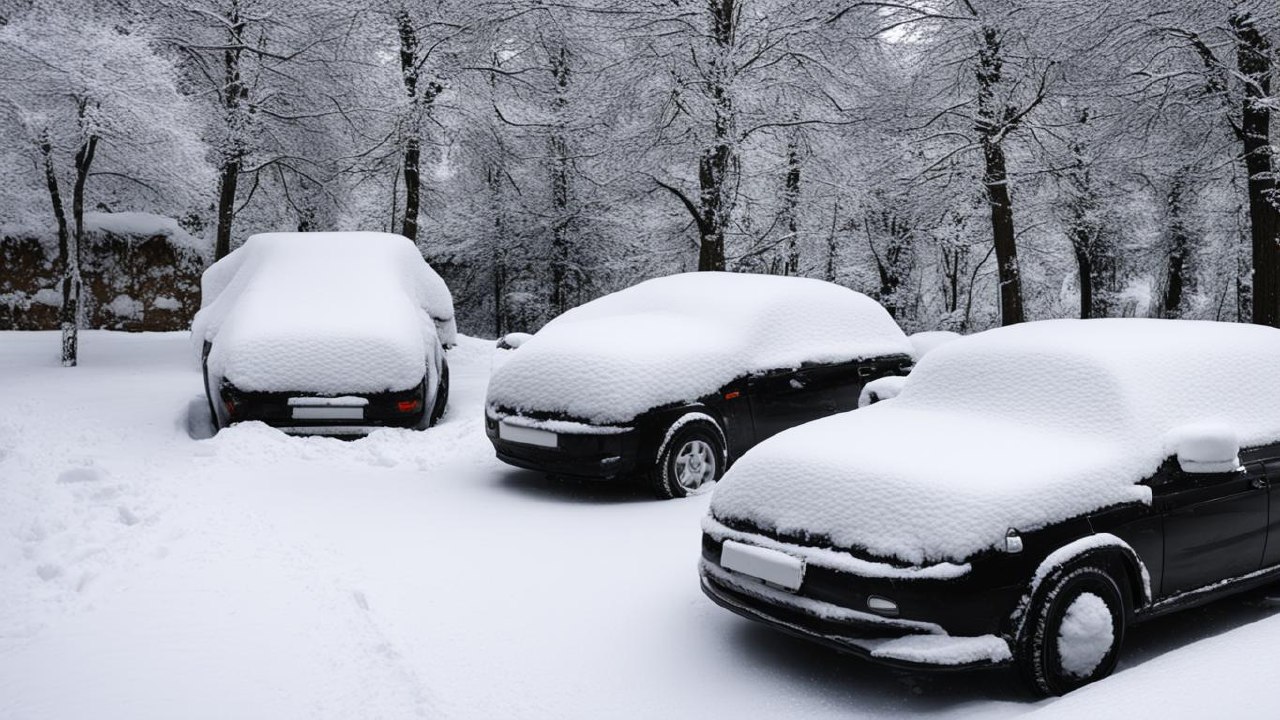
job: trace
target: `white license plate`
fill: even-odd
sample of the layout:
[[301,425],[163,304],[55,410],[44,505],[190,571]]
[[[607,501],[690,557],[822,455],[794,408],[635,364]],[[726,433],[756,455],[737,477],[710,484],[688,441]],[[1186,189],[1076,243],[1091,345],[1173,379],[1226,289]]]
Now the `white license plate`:
[[323,406],[296,406],[292,408],[292,419],[307,420],[364,420],[364,407]]
[[721,566],[728,570],[750,576],[790,591],[798,590],[802,584],[805,568],[804,560],[786,553],[733,541],[727,540],[722,544]]
[[499,427],[499,437],[504,440],[543,447],[554,448],[558,447],[558,436],[552,432],[535,428],[531,428],[500,422]]

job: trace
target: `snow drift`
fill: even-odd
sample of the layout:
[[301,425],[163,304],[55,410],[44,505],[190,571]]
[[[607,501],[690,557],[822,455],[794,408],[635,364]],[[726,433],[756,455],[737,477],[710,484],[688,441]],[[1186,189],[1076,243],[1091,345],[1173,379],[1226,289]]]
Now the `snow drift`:
[[1149,487],[1138,484],[1174,454],[1179,429],[1194,423],[1221,423],[1233,429],[1244,447],[1280,439],[1280,331],[1259,326],[1189,321],[1114,319],[1045,321],[994,330],[957,340],[934,350],[914,369],[896,400],[793,428],[757,446],[730,469],[715,491],[710,512],[720,522],[744,521],[781,534],[828,538],[834,546],[912,562],[959,561],[1002,542],[1008,529],[1029,530],[1115,504],[1151,501]]
[[520,411],[552,412],[595,423],[623,423],[650,409],[707,395],[735,378],[755,372],[797,367],[806,362],[839,362],[883,355],[910,354],[910,343],[888,313],[875,301],[854,291],[820,280],[747,274],[699,272],[653,279],[577,307],[554,319],[495,368],[489,387],[488,403]]
[[422,381],[434,342],[453,345],[456,333],[451,296],[445,283],[425,262],[415,244],[402,236],[384,233],[274,233],[253,235],[244,245],[210,267],[202,278],[202,308],[193,321],[192,338],[198,351],[206,340],[212,343],[208,361],[210,377],[223,377],[244,391],[304,391],[320,393],[359,393],[410,389]]

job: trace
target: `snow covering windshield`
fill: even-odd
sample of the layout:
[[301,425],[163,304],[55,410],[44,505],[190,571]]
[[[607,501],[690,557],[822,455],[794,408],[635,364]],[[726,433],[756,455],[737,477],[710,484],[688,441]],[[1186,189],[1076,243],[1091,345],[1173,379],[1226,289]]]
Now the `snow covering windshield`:
[[375,392],[410,389],[422,382],[434,343],[452,344],[456,334],[451,296],[443,280],[428,266],[415,244],[400,235],[370,232],[272,233],[251,236],[242,246],[209,268],[202,277],[202,307],[192,323],[193,342],[199,351],[206,340],[213,344],[208,358],[209,376],[225,378],[243,391],[305,391],[325,394]]
[[1174,453],[1173,441],[1178,429],[1193,423],[1215,422],[1230,426],[1245,447],[1280,440],[1280,330],[1253,325],[1167,320],[1113,319],[1043,321],[989,331],[939,346],[918,364],[896,399],[791,429],[759,445],[730,469],[713,494],[711,513],[722,522],[742,521],[784,535],[827,538],[835,546],[913,562],[959,560],[1000,544],[1009,528],[1026,531],[1117,504],[1150,501],[1150,488],[1140,484]]
[[595,423],[623,423],[652,408],[706,396],[737,377],[757,372],[797,367],[806,362],[826,363],[911,353],[910,342],[885,309],[867,296],[828,282],[803,278],[699,271],[653,279],[570,310],[548,324],[495,369],[489,388],[489,404],[515,409],[557,413]]

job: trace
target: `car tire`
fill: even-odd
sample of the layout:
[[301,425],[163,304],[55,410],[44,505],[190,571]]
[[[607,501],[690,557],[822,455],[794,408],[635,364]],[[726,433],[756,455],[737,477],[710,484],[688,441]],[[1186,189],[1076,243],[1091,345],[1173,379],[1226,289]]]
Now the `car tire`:
[[700,493],[711,487],[724,473],[726,464],[724,435],[719,426],[709,419],[698,419],[688,420],[682,418],[676,422],[681,423],[673,434],[668,430],[669,435],[659,449],[649,475],[649,484],[657,499],[672,499]]
[[438,385],[435,400],[429,417],[428,426],[434,426],[443,416],[446,411],[449,393],[449,368],[447,360],[442,360],[440,381]]
[[1017,646],[1016,659],[1020,672],[1032,691],[1041,696],[1058,696],[1107,677],[1114,670],[1124,638],[1129,610],[1125,578],[1118,578],[1103,563],[1083,562],[1060,568],[1049,575],[1034,593]]

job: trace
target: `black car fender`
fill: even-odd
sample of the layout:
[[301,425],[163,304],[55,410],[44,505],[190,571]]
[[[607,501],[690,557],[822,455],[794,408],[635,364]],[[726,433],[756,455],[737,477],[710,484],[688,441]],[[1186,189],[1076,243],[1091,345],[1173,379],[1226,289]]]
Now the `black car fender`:
[[1018,603],[1011,619],[1011,627],[1014,637],[1019,637],[1032,602],[1046,580],[1060,568],[1086,560],[1098,560],[1121,575],[1130,588],[1130,611],[1147,606],[1152,602],[1152,591],[1149,571],[1138,554],[1131,545],[1118,536],[1106,532],[1087,535],[1076,539],[1049,553],[1039,564],[1029,580],[1024,593]]
[[640,449],[642,457],[656,458],[679,429],[689,422],[703,421],[713,425],[721,440],[722,460],[727,463],[729,452],[728,442],[724,427],[724,420],[721,414],[709,406],[702,403],[693,403],[676,407],[662,409],[653,413],[643,425],[644,429],[641,439]]

